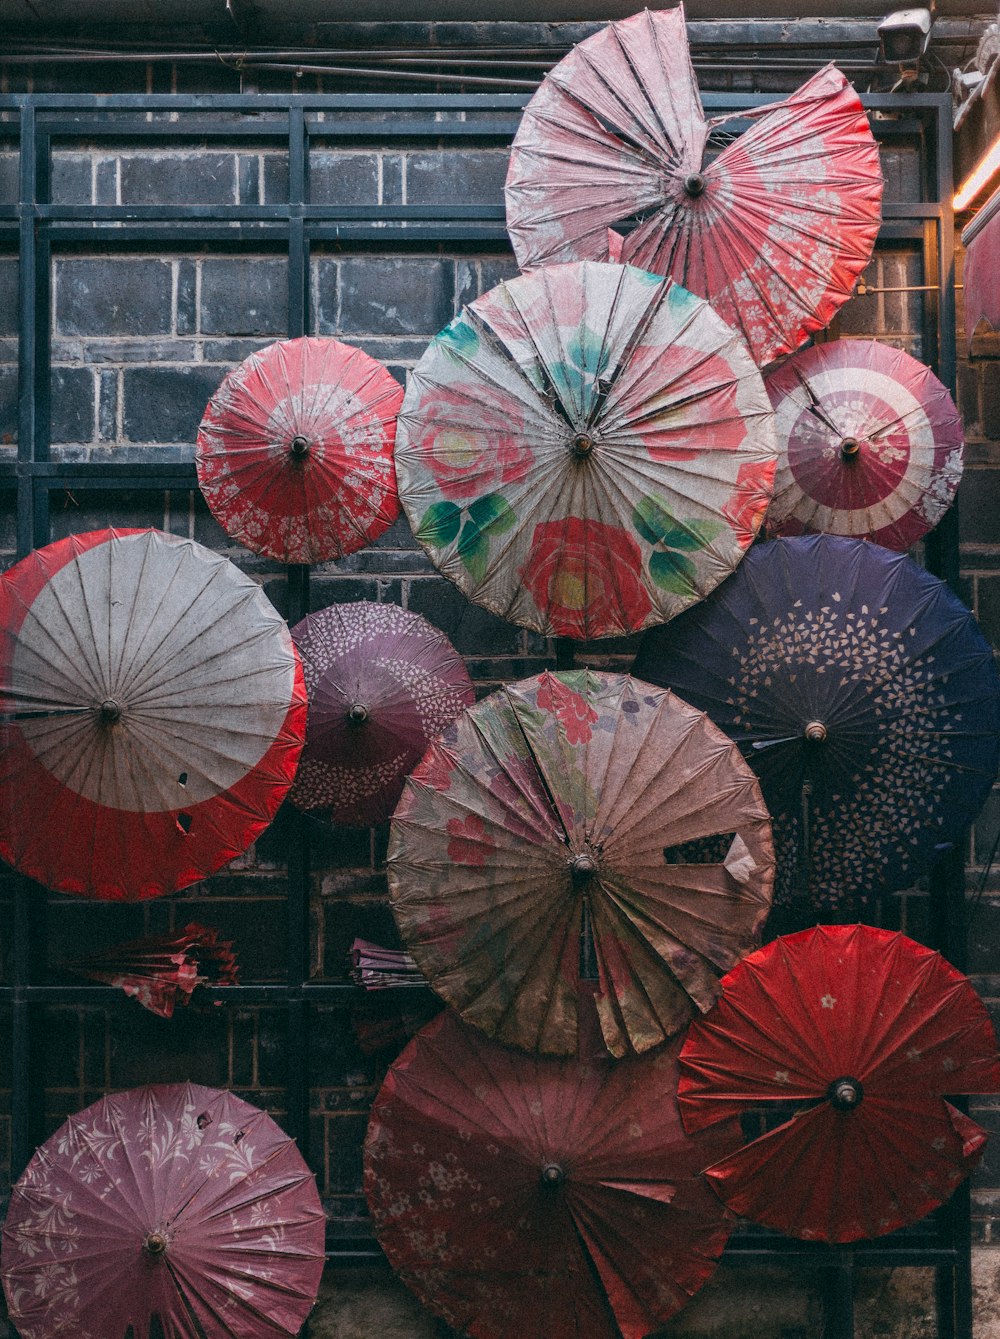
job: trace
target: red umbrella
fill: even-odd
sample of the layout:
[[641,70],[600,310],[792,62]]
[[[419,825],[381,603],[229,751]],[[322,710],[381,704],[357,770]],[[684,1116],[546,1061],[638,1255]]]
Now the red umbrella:
[[308,616],[291,631],[301,657],[309,703],[305,746],[289,799],[298,806],[342,824],[369,825],[388,819],[398,800],[405,778],[431,742],[475,696],[465,665],[444,634],[419,616],[392,604],[358,603],[336,604]]
[[726,1217],[699,1175],[701,1167],[739,1142],[739,1126],[731,1120],[692,1140],[684,1135],[676,1105],[676,1045],[624,1061],[542,1059],[515,1052],[490,1042],[446,1012],[421,1031],[391,1068],[374,1106],[365,1147],[365,1186],[380,1242],[395,1269],[426,1305],[475,1339],[641,1339],[681,1308],[712,1273],[730,1231]]
[[396,417],[404,391],[385,367],[362,351],[330,339],[305,337],[273,344],[251,355],[226,377],[209,402],[198,436],[196,461],[200,486],[209,506],[227,533],[254,551],[287,562],[309,564],[339,558],[367,545],[398,517],[399,507],[392,459]]
[[782,535],[816,532],[866,538],[893,550],[907,550],[939,521],[952,502],[961,477],[963,440],[961,417],[947,389],[927,367],[900,350],[872,341],[838,340],[798,352],[768,377],[766,384],[775,412],[780,453],[774,496],[764,520],[769,533]]
[[763,1102],[795,1102],[800,1108],[782,1125],[708,1168],[706,1177],[731,1209],[793,1236],[840,1243],[882,1235],[917,1220],[944,1201],[974,1166],[987,1134],[944,1099],[944,1095],[1000,1092],[1000,1059],[989,1015],[967,980],[937,954],[899,933],[856,925],[819,927],[773,941],[738,964],[723,981],[723,996],[711,1014],[691,1026],[681,1054],[680,1102],[686,1129],[697,1134]]
[[165,1018],[171,1017],[177,1002],[186,1006],[198,985],[231,985],[237,983],[238,969],[231,942],[220,941],[218,930],[191,923],[178,933],[144,938],[108,947],[97,953],[63,962],[63,969],[89,979],[121,988],[125,994],[153,1013]]
[[207,876],[247,848],[272,819],[292,780],[302,743],[306,709],[301,667],[286,626],[257,584],[224,558],[194,543],[161,532],[102,530],[59,541],[28,556],[0,578],[0,855],[31,878],[57,891],[113,900],[139,900],[176,890]]
[[47,1339],[56,1334],[93,1339],[263,1339],[297,1334],[316,1297],[324,1261],[324,1216],[313,1177],[293,1142],[265,1113],[229,1093],[188,1083],[140,1088],[108,1096],[69,1119],[35,1154],[13,1191],[2,1240],[2,1277],[11,1316],[23,1339]]
[[522,269],[564,261],[609,258],[608,228],[631,227],[620,248],[623,262],[672,278],[711,302],[723,320],[741,331],[760,366],[800,346],[810,333],[825,326],[848,297],[870,258],[879,228],[882,185],[878,151],[857,94],[838,70],[828,65],[784,102],[742,113],[753,125],[713,157],[712,133],[732,116],[705,120],[689,53],[682,7],[648,12],[609,25],[574,48],[547,76],[529,103],[513,145],[506,189],[508,231]]

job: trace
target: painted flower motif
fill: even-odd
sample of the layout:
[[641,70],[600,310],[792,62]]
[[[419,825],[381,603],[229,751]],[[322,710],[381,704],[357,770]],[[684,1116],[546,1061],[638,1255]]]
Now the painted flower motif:
[[747,461],[739,469],[734,491],[721,513],[732,525],[738,542],[746,548],[751,544],[760,528],[773,491],[776,460]]
[[457,761],[438,744],[431,746],[411,774],[413,779],[443,793],[450,788],[452,775]]
[[482,868],[486,865],[488,855],[495,851],[497,845],[487,834],[484,821],[478,814],[470,814],[464,819],[454,818],[448,821],[447,830],[451,839],[448,844],[448,857],[452,862],[469,867]]
[[690,460],[692,456],[691,439],[702,448],[723,451],[737,451],[747,438],[747,422],[738,405],[739,377],[731,362],[719,355],[677,344],[655,362],[660,378],[676,396],[676,403],[669,404],[651,421],[643,435],[643,446],[655,461]]
[[543,522],[535,528],[530,553],[520,575],[537,608],[545,614],[556,635],[598,637],[641,629],[653,606],[641,579],[642,555],[638,544],[622,528],[571,516],[564,521]]
[[546,674],[542,676],[537,698],[539,709],[552,711],[564,729],[568,744],[573,745],[588,743],[592,737],[591,726],[598,721],[599,715],[588,703],[585,698],[555,676]]
[[522,424],[511,404],[500,407],[488,404],[477,386],[464,395],[460,388],[433,387],[433,420],[427,423],[421,441],[426,463],[444,497],[454,501],[464,501],[484,495],[525,478],[532,462],[531,452],[517,440]]

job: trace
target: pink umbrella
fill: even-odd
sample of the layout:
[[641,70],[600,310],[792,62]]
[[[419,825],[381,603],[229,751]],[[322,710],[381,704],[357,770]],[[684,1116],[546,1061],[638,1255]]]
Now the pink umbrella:
[[11,1316],[22,1339],[47,1339],[60,1334],[79,1339],[200,1339],[270,1339],[297,1334],[316,1297],[324,1261],[324,1216],[313,1177],[293,1142],[265,1113],[227,1092],[190,1084],[148,1086],[108,1096],[70,1118],[35,1154],[13,1191],[2,1240],[2,1277]]
[[642,13],[608,26],[579,44],[551,70],[527,106],[513,146],[506,188],[508,230],[521,269],[574,260],[607,260],[618,243],[609,241],[609,229],[626,228],[620,260],[674,280],[711,303],[723,320],[740,330],[760,366],[800,346],[812,332],[825,326],[853,291],[853,284],[870,259],[879,226],[882,185],[878,151],[858,95],[837,68],[826,66],[786,100],[748,113],[754,124],[715,155],[711,137],[731,116],[705,119],[689,54],[683,8]]

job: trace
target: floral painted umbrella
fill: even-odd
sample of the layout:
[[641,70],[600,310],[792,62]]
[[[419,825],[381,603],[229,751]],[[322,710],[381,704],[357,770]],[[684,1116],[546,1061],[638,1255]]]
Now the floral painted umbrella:
[[402,400],[403,389],[383,365],[362,351],[332,339],[304,337],[272,344],[253,354],[227,376],[209,402],[198,435],[196,462],[200,487],[212,512],[228,534],[253,551],[290,563],[311,564],[339,558],[369,544],[397,518],[399,509],[392,459],[397,414]]
[[2,1239],[2,1277],[11,1316],[22,1339],[48,1339],[57,1333],[84,1339],[272,1339],[297,1335],[317,1296],[324,1260],[325,1219],[313,1177],[294,1143],[265,1113],[227,1092],[190,1084],[150,1086],[110,1095],[72,1117],[37,1151],[13,1191]]
[[889,549],[906,550],[923,537],[942,517],[954,498],[962,473],[963,430],[960,415],[948,391],[927,367],[900,350],[873,341],[839,340],[800,351],[769,376],[766,383],[775,411],[780,453],[774,496],[764,521],[769,534],[833,533],[871,539]]
[[858,95],[838,70],[828,65],[784,102],[740,113],[752,126],[713,157],[712,135],[733,116],[705,119],[690,58],[683,8],[643,13],[608,26],[579,44],[549,72],[526,108],[513,145],[506,188],[508,230],[521,269],[582,259],[605,260],[617,245],[608,229],[631,228],[620,247],[623,261],[671,278],[710,301],[720,316],[741,332],[760,366],[799,347],[813,331],[824,327],[848,297],[870,258],[879,228],[882,182],[878,151]]
[[704,604],[672,625],[669,638],[652,633],[643,641],[633,672],[646,681],[671,687],[705,712],[738,743],[756,772],[774,822],[779,898],[805,892],[814,904],[855,912],[860,901],[872,894],[908,886],[961,838],[989,793],[1000,761],[1000,682],[991,651],[969,612],[945,585],[906,556],[865,541],[819,535],[756,544],[736,574]]
[[546,635],[592,638],[628,633],[667,620],[712,589],[736,566],[752,539],[771,494],[776,455],[770,407],[762,381],[739,336],[721,322],[708,305],[674,284],[630,267],[586,263],[552,266],[501,284],[474,303],[434,339],[410,376],[400,420],[395,456],[401,498],[415,534],[439,569],[479,605]]
[[181,931],[107,946],[98,952],[62,962],[62,969],[91,980],[117,987],[149,1011],[161,1017],[171,1018],[177,1004],[186,1005],[197,987],[208,985],[226,986],[238,983],[238,966],[231,942],[220,940],[218,930],[192,922]]
[[676,1105],[677,1042],[643,1058],[568,1060],[527,1056],[491,1042],[446,1011],[422,1030],[392,1066],[374,1106],[365,1147],[365,1187],[380,1242],[398,1274],[426,1305],[473,1339],[642,1339],[682,1307],[713,1272],[731,1224],[700,1175],[703,1166],[739,1145],[739,1124],[728,1120],[695,1139],[685,1137]]
[[291,783],[304,737],[306,704],[301,667],[286,626],[256,583],[219,554],[162,532],[102,530],[68,538],[32,553],[0,578],[0,855],[27,876],[56,891],[110,900],[140,900],[172,892],[207,876],[247,848],[271,821]]
[[707,1168],[706,1179],[732,1210],[795,1237],[841,1243],[882,1235],[919,1219],[943,1202],[976,1164],[987,1133],[945,1100],[945,1095],[1000,1092],[1000,1058],[989,1015],[968,981],[937,954],[901,934],[862,925],[820,926],[775,940],[742,961],[724,978],[722,998],[709,1016],[692,1024],[681,1053],[680,1104],[685,1127],[695,1135],[769,1102],[795,1103],[797,1110],[786,1122]]
[[369,825],[388,819],[399,798],[405,777],[431,742],[475,696],[465,665],[444,634],[420,617],[395,605],[360,602],[333,605],[308,616],[291,631],[303,665],[309,705],[304,749],[289,799],[300,808],[342,824]]
[[390,895],[398,927],[431,986],[467,1020],[499,1040],[544,1053],[574,1054],[594,995],[605,1045],[615,1055],[647,1050],[681,1030],[692,1014],[712,1007],[720,974],[752,947],[769,909],[774,866],[769,820],[752,773],[731,743],[704,716],[671,694],[623,676],[578,671],[538,676],[504,688],[465,712],[428,751],[407,783],[392,822],[388,859]]

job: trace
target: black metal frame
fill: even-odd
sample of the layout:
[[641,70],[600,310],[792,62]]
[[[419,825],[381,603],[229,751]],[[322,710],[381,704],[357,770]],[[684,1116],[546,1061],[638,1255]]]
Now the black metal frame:
[[[20,149],[20,203],[0,206],[0,245],[17,243],[20,256],[19,438],[16,461],[0,461],[0,490],[15,490],[19,556],[50,541],[50,494],[66,489],[191,491],[196,485],[193,463],[71,463],[52,459],[50,449],[50,263],[53,244],[89,242],[106,244],[269,243],[286,247],[288,260],[288,337],[305,334],[309,325],[309,262],[312,243],[326,241],[393,243],[505,242],[503,205],[371,206],[312,205],[308,201],[308,148],[313,140],[510,140],[526,98],[520,95],[456,94],[382,95],[51,95],[0,95],[0,143],[14,141]],[[129,141],[238,140],[278,142],[288,147],[289,202],[270,206],[54,205],[50,197],[52,142],[69,139]],[[922,136],[924,203],[885,204],[880,240],[913,242],[922,248],[925,276],[925,357],[954,391],[956,360],[953,254],[951,102],[948,95],[882,94],[864,97],[878,137]],[[966,1190],[935,1216],[925,1236],[837,1249],[751,1233],[734,1240],[726,1259],[747,1264],[794,1262],[819,1274],[825,1291],[825,1339],[849,1339],[853,1334],[852,1274],[855,1264],[931,1266],[938,1270],[940,1339],[971,1339],[970,1205]],[[34,1150],[41,1110],[35,1060],[35,1009],[49,1004],[109,1004],[121,997],[110,988],[37,984],[38,945],[44,940],[45,898],[23,878],[14,893],[14,984],[0,987],[0,1005],[10,1005],[13,1016],[12,1162],[16,1176]],[[230,987],[216,997],[237,1004],[284,1003],[288,1015],[288,1126],[305,1148],[309,1131],[308,1017],[311,1004],[348,1003],[353,987],[309,982],[309,822],[299,817],[288,873],[287,919],[289,951],[284,984]],[[964,951],[962,862],[957,856],[934,874],[931,894],[935,944],[961,967]],[[954,584],[958,576],[958,521],[953,511],[928,542],[928,565]],[[738,112],[772,100],[764,95],[706,93],[702,99],[709,113]],[[309,612],[309,570],[288,568],[290,622]],[[329,1254],[342,1261],[379,1254],[344,1244]],[[572,642],[557,645],[557,664],[572,664]],[[490,119],[435,119],[463,112]],[[377,121],[350,120],[356,112],[381,115]],[[421,119],[393,118],[396,112],[425,112]]]

